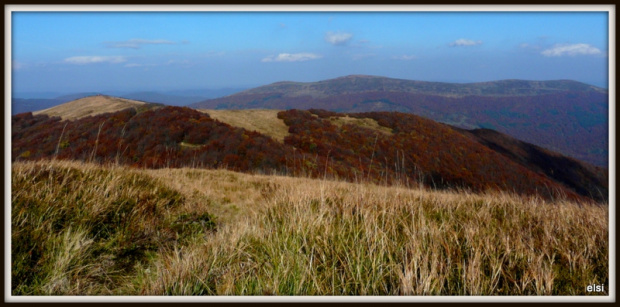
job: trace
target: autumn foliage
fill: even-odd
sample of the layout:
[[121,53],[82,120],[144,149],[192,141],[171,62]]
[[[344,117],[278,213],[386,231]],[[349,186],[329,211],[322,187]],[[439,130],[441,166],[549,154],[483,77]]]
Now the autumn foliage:
[[138,113],[132,109],[80,119],[75,121],[62,122],[57,118],[49,118],[44,115],[32,116],[29,112],[13,117],[13,160],[21,158],[34,159],[55,157],[59,159],[73,159],[103,163],[115,163],[137,167],[155,168],[170,167],[205,167],[209,168],[224,167],[237,171],[264,170],[282,171],[287,150],[274,140],[261,134],[230,126],[212,119],[208,115],[189,108],[167,107]]
[[[285,96],[286,91],[278,92],[245,93],[209,100],[194,106],[209,109],[239,109],[256,108],[279,109],[322,109],[340,112],[394,111],[414,114],[464,128],[482,127],[499,131],[530,143],[545,147],[600,166],[606,166],[608,162],[608,93],[576,89],[572,90],[556,90],[534,95],[528,93],[528,89],[519,84],[510,95],[493,94],[441,95],[418,92],[407,92],[402,90],[348,92],[345,86],[337,87],[319,95],[300,94],[296,96]],[[450,88],[436,90],[446,93],[450,92]],[[452,89],[458,94],[458,89]]]
[[375,119],[382,126],[392,128],[393,134],[389,135],[355,125],[345,125],[338,127],[322,117],[321,112],[311,111],[321,116],[313,117],[310,112],[291,110],[278,114],[290,127],[291,135],[284,140],[286,144],[317,156],[311,166],[316,165],[316,172],[322,172],[349,180],[357,180],[361,178],[379,183],[383,182],[392,183],[405,181],[434,188],[459,188],[481,192],[488,189],[513,191],[519,194],[540,195],[547,197],[556,197],[560,195],[571,197],[577,197],[576,193],[554,182],[540,173],[533,172],[502,155],[476,142],[472,141],[450,127],[414,115],[395,112],[352,113],[348,116]]
[[[313,109],[308,111],[294,110],[282,111],[277,115],[289,128],[289,134],[282,143],[260,133],[230,126],[193,109],[177,107],[164,107],[159,109],[141,110],[129,109],[113,113],[99,115],[72,121],[62,121],[58,118],[26,113],[12,116],[12,160],[34,160],[48,158],[79,160],[107,164],[116,164],[144,168],[188,167],[221,168],[245,172],[275,173],[391,185],[400,184],[441,189],[462,189],[478,192],[489,190],[502,190],[524,195],[537,195],[545,198],[566,197],[576,199],[591,195],[579,195],[574,190],[551,179],[542,172],[533,171],[450,127],[415,115],[395,112],[378,112],[345,114]],[[373,119],[380,125],[392,130],[392,134],[351,124],[335,125],[331,119],[344,116]]]

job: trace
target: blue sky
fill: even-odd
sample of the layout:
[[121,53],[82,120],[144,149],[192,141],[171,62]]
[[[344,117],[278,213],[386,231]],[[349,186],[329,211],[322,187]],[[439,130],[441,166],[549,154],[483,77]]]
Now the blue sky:
[[54,92],[164,90],[257,86],[279,81],[315,81],[353,74],[364,74],[425,81],[460,82],[476,82],[506,79],[548,80],[571,79],[607,88],[608,64],[608,15],[607,11],[591,12],[97,12],[28,12],[12,11],[12,84],[14,92]]

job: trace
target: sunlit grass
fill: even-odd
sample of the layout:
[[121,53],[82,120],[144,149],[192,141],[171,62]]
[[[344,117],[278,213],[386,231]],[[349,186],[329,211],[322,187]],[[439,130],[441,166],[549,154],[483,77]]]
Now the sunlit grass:
[[260,133],[271,137],[278,142],[283,143],[285,137],[289,135],[289,128],[282,120],[277,117],[277,113],[282,110],[263,110],[259,109],[231,110],[215,110],[199,109],[199,111],[206,113],[212,118],[230,125],[234,127],[240,127],[250,131],[256,131]]
[[584,295],[588,284],[609,284],[608,205],[583,205],[561,200],[552,202],[502,193],[474,194],[463,192],[444,192],[300,178],[243,174],[222,170],[176,169],[132,170],[69,162],[13,163],[12,172],[12,294],[45,294],[204,295]]
[[33,115],[44,114],[51,116],[57,116],[62,117],[63,120],[73,120],[82,118],[88,116],[92,116],[104,113],[119,111],[128,108],[141,106],[146,104],[144,102],[122,98],[99,95],[83,98],[46,109],[33,112]]

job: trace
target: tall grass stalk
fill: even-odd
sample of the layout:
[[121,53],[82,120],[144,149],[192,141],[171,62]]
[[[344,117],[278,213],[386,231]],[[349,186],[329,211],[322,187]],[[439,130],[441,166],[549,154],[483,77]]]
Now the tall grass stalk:
[[12,204],[12,294],[227,295],[584,295],[588,284],[609,284],[608,205],[576,204],[562,199],[551,201],[499,193],[474,194],[464,191],[452,192],[313,179],[243,174],[222,170],[173,169],[135,170],[78,163],[54,162],[13,163]]
[[[608,283],[607,206],[583,205],[566,201],[546,202],[537,198],[524,198],[504,193],[472,194],[465,192],[441,192],[307,179],[239,175],[250,186],[256,183],[256,192],[265,186],[257,183],[276,184],[275,192],[264,198],[243,204],[254,210],[241,210],[247,215],[204,242],[188,247],[202,255],[193,266],[197,280],[210,281],[210,292],[225,295],[555,295],[583,294],[588,283]],[[154,279],[146,281],[151,294],[160,293],[166,284],[163,280]],[[161,274],[175,261],[173,257],[165,257],[154,265]],[[250,195],[252,190],[242,184],[241,190]]]

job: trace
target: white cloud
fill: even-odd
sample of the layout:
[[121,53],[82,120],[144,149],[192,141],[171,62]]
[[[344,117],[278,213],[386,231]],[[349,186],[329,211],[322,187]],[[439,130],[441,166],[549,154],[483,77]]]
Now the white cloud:
[[[105,42],[105,45],[110,48],[121,48],[140,49],[144,45],[157,45],[166,44],[170,45],[173,44],[177,44],[176,42],[165,40],[157,40],[135,39],[129,39],[131,40],[116,42]],[[188,41],[184,41],[181,43],[185,44],[189,43]]]
[[449,44],[453,47],[462,46],[473,46],[482,44],[482,41],[479,40],[477,41],[466,39],[459,39]]
[[318,59],[322,57],[323,56],[311,53],[299,53],[293,54],[285,53],[281,53],[276,56],[269,56],[260,60],[263,62],[298,62]]
[[325,40],[329,43],[333,45],[343,45],[347,43],[353,36],[353,34],[344,32],[334,32],[328,31],[325,36]]
[[64,59],[64,62],[72,64],[78,64],[78,65],[98,63],[121,63],[126,61],[126,58],[122,56],[77,56]]
[[593,55],[600,54],[601,50],[588,44],[581,43],[579,44],[572,44],[556,45],[553,47],[545,50],[541,52],[542,55],[550,57],[560,56],[564,56],[566,55],[570,56],[583,55]]
[[417,56],[413,55],[403,55],[399,56],[393,56],[392,58],[396,60],[414,60],[418,58]]

